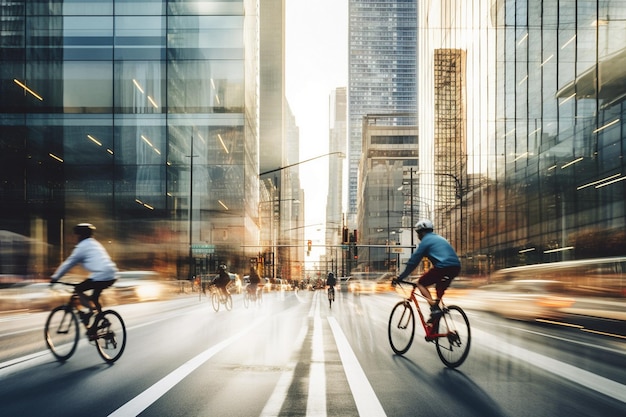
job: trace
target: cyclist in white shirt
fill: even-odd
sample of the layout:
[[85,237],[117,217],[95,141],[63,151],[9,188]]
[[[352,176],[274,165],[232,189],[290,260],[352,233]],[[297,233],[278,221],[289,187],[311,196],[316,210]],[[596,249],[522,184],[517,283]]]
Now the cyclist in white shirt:
[[[110,287],[116,280],[117,268],[104,247],[97,240],[92,237],[95,227],[89,223],[80,223],[74,227],[74,232],[78,238],[78,242],[71,254],[57,269],[51,277],[51,283],[55,283],[73,267],[79,264],[90,272],[89,278],[77,285],[75,289],[79,296],[82,304],[89,309],[89,312],[80,312],[81,319],[86,326],[94,311],[101,311],[101,306],[98,299],[102,291],[106,288]],[[89,290],[93,290],[91,298],[83,293]]]

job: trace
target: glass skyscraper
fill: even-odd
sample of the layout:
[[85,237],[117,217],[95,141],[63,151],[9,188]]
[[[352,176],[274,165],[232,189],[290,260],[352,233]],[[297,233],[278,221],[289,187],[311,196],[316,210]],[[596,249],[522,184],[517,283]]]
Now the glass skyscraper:
[[121,269],[152,269],[171,277],[187,278],[190,274],[212,272],[219,261],[228,264],[231,269],[247,269],[249,254],[242,248],[247,244],[258,244],[258,124],[257,87],[258,61],[257,10],[255,1],[143,1],[139,0],[57,1],[1,1],[0,68],[0,152],[2,179],[0,186],[1,274],[46,274],[67,254],[75,243],[71,233],[74,224],[87,221],[96,224],[98,238],[102,239]]
[[[352,227],[355,224],[358,200],[358,168],[361,157],[362,141],[362,125],[364,116],[370,113],[382,114],[409,113],[417,114],[417,0],[349,0],[349,65],[348,110],[349,114],[348,173],[348,209]],[[391,119],[389,123],[415,125],[415,120],[409,120],[405,117],[401,117],[396,120]]]
[[449,238],[463,258],[465,274],[481,274],[507,266],[624,254],[626,246],[626,169],[624,158],[626,147],[626,36],[626,3],[622,1],[577,0],[573,1],[510,0],[440,1],[420,1],[420,116],[419,120],[421,169],[424,173],[421,194],[434,201],[437,230]]

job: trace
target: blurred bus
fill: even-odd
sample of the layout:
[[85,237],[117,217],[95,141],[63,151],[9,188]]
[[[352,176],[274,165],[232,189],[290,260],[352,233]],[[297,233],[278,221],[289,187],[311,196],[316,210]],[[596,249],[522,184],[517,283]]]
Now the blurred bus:
[[493,273],[490,278],[490,283],[500,283],[515,280],[546,280],[562,282],[565,291],[576,294],[586,295],[620,297],[626,297],[626,257],[612,257],[610,258],[601,258],[528,265],[502,269]]

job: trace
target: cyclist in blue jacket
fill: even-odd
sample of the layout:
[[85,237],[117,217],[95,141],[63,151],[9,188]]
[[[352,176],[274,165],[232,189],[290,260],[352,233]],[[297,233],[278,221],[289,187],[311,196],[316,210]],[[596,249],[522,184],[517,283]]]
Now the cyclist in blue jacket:
[[[429,323],[435,318],[440,317],[443,313],[438,304],[444,293],[454,278],[459,274],[461,265],[458,256],[448,241],[441,236],[433,232],[434,227],[432,221],[425,219],[417,222],[415,227],[420,243],[406,264],[406,268],[397,278],[397,280],[404,280],[420,263],[424,257],[428,258],[433,266],[418,279],[417,287],[420,292],[427,300],[431,307],[431,317]],[[435,285],[437,298],[433,299],[430,292],[427,287]]]

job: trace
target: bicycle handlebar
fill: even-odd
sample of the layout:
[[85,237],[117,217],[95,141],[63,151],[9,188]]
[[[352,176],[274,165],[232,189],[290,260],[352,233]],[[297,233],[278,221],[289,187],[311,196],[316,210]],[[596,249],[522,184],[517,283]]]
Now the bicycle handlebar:
[[66,285],[75,287],[80,284],[76,283],[61,281],[51,281],[50,284],[51,286],[57,284],[59,284]]

